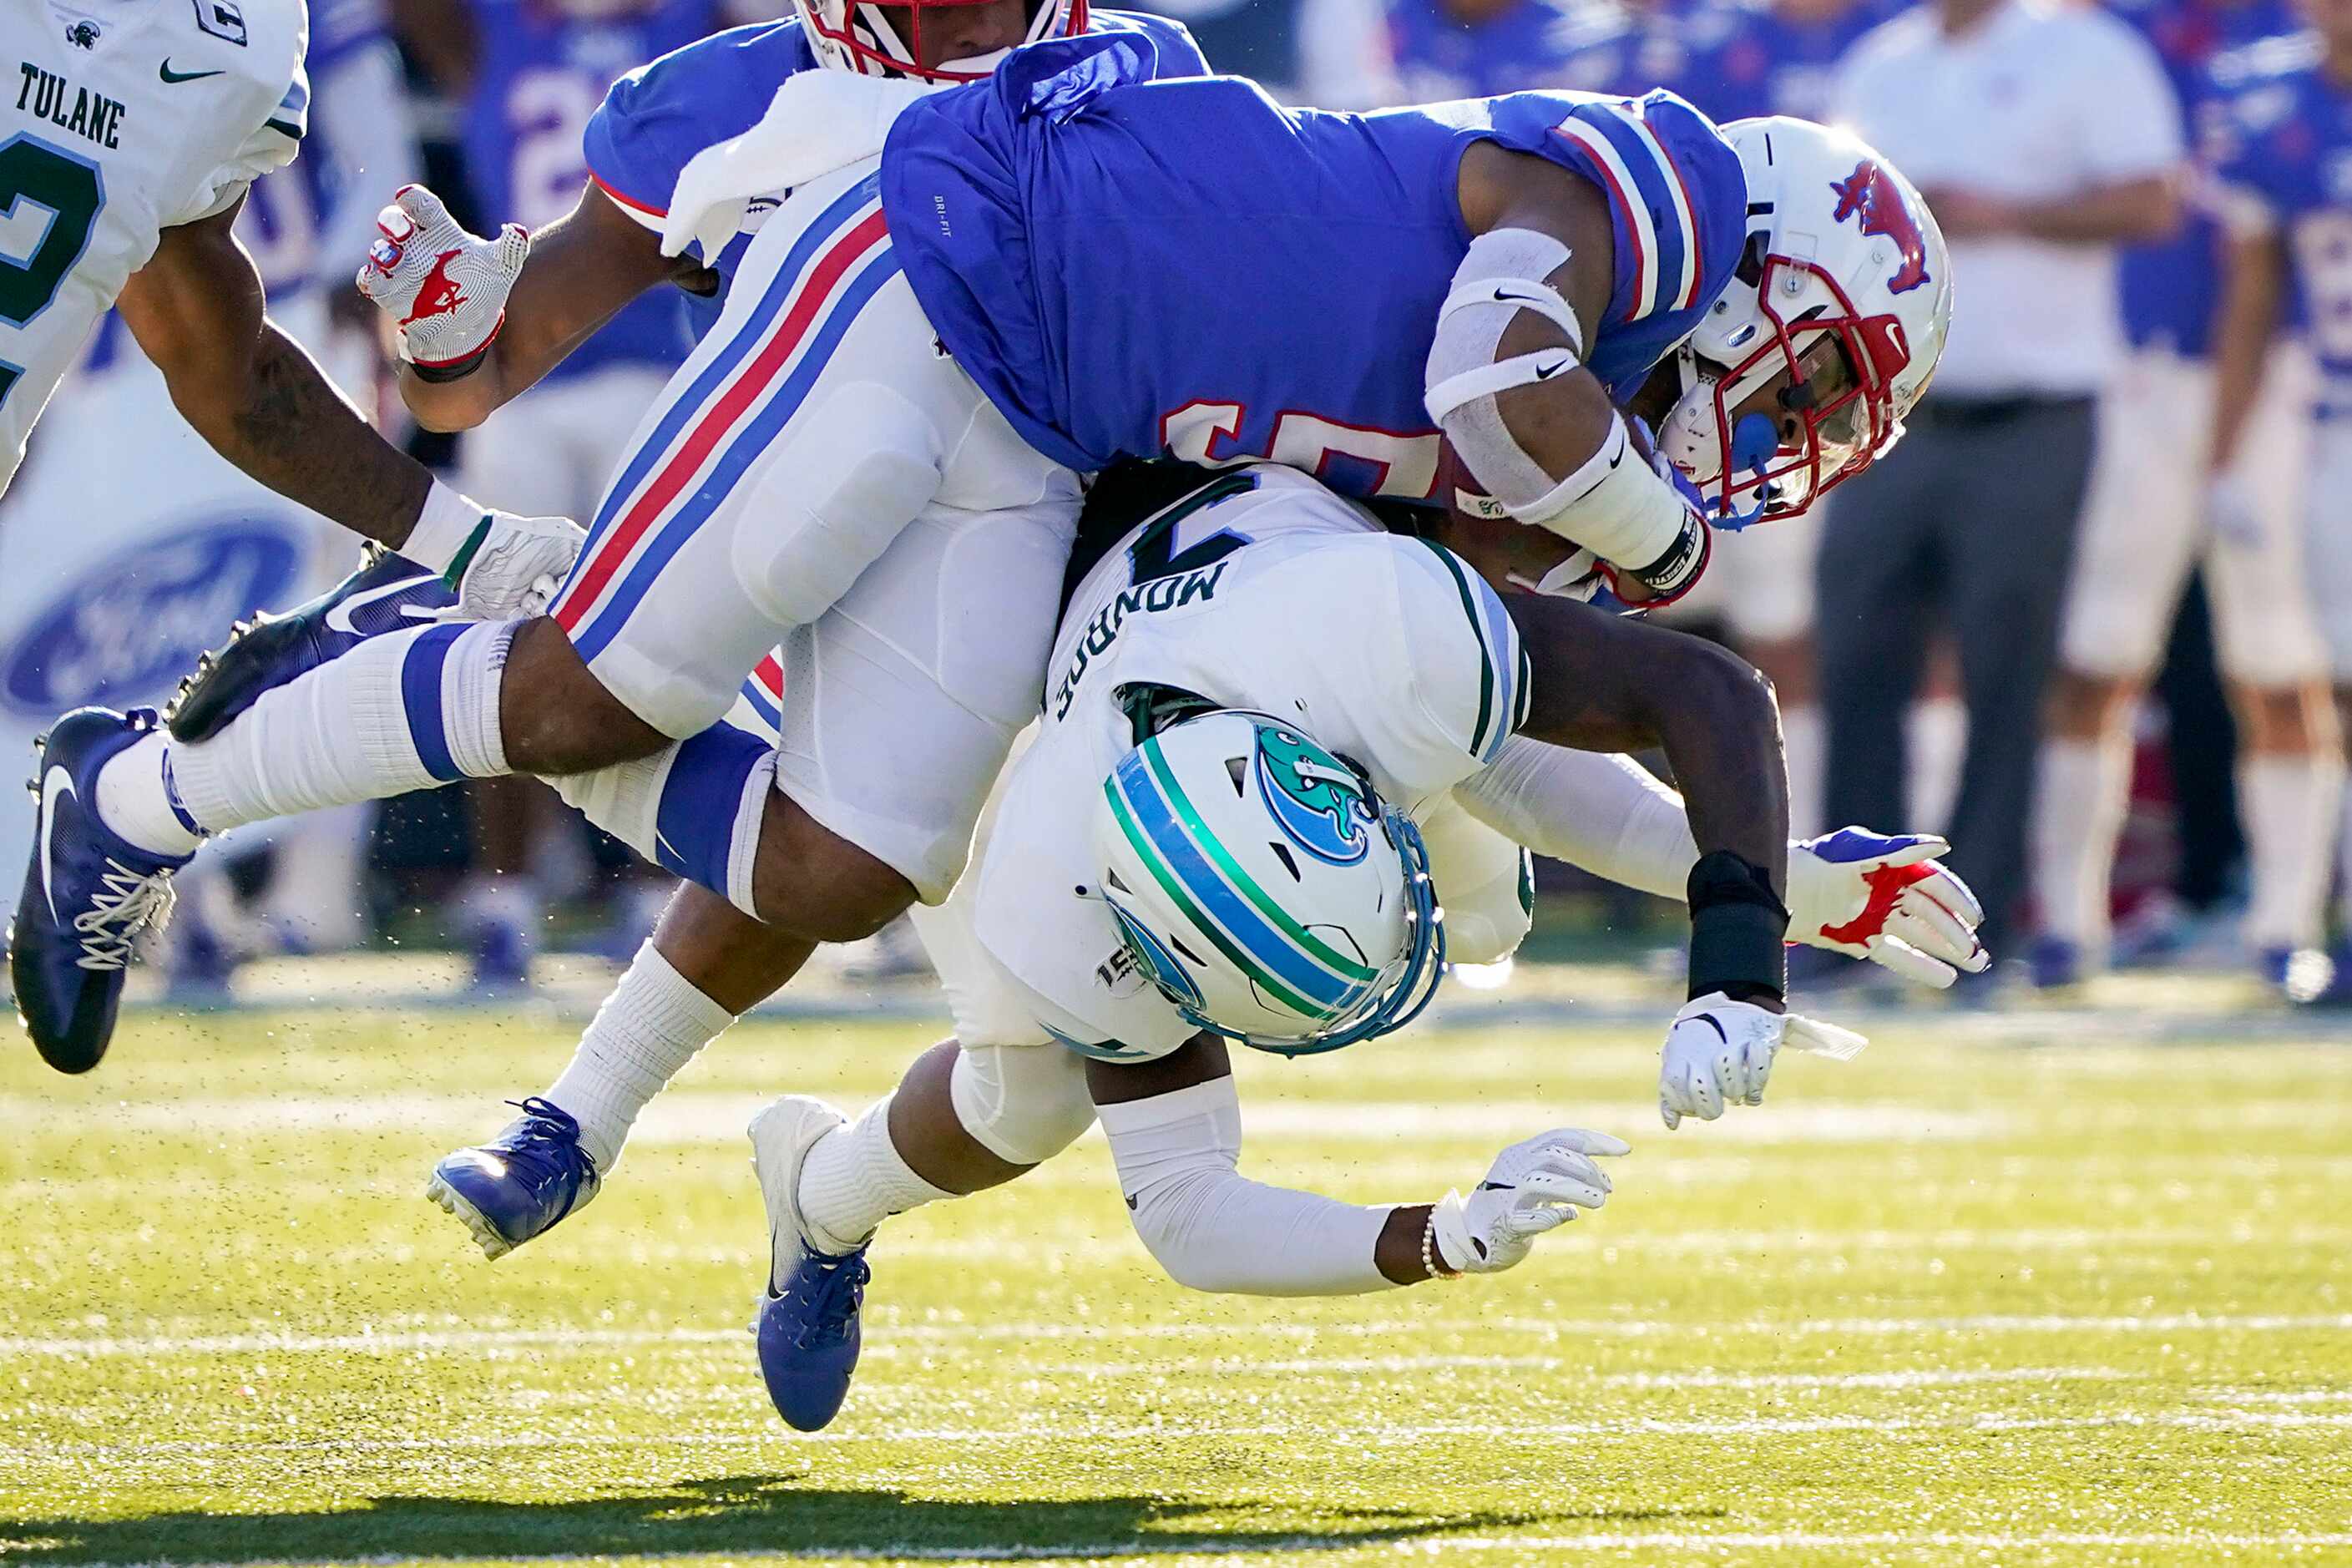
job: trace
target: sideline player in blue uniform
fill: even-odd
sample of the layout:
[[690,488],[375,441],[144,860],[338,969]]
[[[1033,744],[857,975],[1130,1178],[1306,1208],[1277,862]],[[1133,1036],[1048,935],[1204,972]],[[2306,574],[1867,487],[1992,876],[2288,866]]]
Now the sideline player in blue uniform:
[[[762,982],[781,980],[817,942],[856,933],[950,883],[1010,733],[1034,709],[1081,469],[1170,448],[1216,465],[1267,453],[1359,493],[1438,499],[1442,425],[1517,540],[1532,583],[1551,580],[1564,536],[1607,548],[1620,580],[1670,593],[1704,565],[1708,513],[1797,508],[1884,450],[1938,353],[1950,299],[1942,247],[1916,195],[1857,142],[1793,121],[1759,121],[1733,145],[1680,101],[1536,94],[1363,118],[1286,111],[1232,79],[1132,85],[1150,46],[1118,38],[1025,50],[985,85],[925,100],[899,124],[879,177],[863,165],[808,183],[747,248],[723,318],[640,432],[551,626],[448,628],[378,638],[267,695],[214,742],[173,753],[178,790],[205,825],[520,765],[562,774],[569,796],[648,855],[765,921]],[[656,753],[660,726],[710,722],[780,629],[792,651],[782,747],[706,731]],[[1699,835],[1744,867],[1720,894],[1777,907],[1781,824],[1708,819]],[[1639,457],[1612,396],[1633,397],[1685,335],[1702,353],[1668,367],[1660,438],[1708,489]],[[570,1168],[530,1179],[507,1244],[551,1225],[594,1186],[573,1129]],[[665,963],[747,928],[709,928],[710,901],[656,936]],[[399,695],[394,742],[358,744]],[[1268,292],[1312,278],[1318,299]],[[701,215],[672,215],[674,241]]]
[[2320,940],[2342,768],[2324,709],[2326,657],[2304,580],[2297,502],[2307,471],[2307,365],[2285,355],[2260,387],[2247,447],[2219,478],[2208,464],[2216,389],[2210,350],[2223,238],[2213,207],[2210,163],[2226,137],[2230,100],[2310,49],[2298,9],[2284,0],[2137,0],[2114,5],[2155,47],[2202,153],[2179,230],[2168,239],[2126,248],[2116,279],[2128,357],[2099,404],[2098,447],[2049,698],[2030,847],[2041,923],[2028,959],[2037,984],[2069,985],[2097,973],[2108,960],[2110,877],[2129,795],[2132,717],[2162,655],[2181,591],[2200,564],[2240,737],[2236,775],[2251,874],[2242,942],[2260,977],[2275,988],[2311,967],[2294,959]]
[[[2226,256],[2221,309],[2214,329],[2212,471],[2221,473],[2262,438],[2258,396],[2278,324],[2299,305],[2318,373],[2305,528],[2300,542],[2341,719],[2352,718],[2352,5],[2345,0],[2315,0],[2305,8],[2318,37],[2305,49],[2277,52],[2267,68],[2249,73],[2217,116],[2217,170],[2231,240]],[[2338,947],[2337,981],[2352,970],[2352,951]],[[2339,858],[2352,842],[2338,827]]]

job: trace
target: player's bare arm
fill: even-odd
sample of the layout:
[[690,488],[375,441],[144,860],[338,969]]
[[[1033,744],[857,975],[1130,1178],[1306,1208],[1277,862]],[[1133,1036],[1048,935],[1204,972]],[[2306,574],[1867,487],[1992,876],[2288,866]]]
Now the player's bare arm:
[[2222,295],[2215,318],[2214,344],[2215,373],[2214,419],[2210,462],[2210,471],[2221,474],[2232,463],[2260,389],[2285,292],[2288,262],[2284,232],[2275,227],[2233,235],[2227,243]]
[[571,212],[531,235],[528,257],[504,300],[505,321],[470,368],[450,379],[430,379],[404,362],[398,380],[404,402],[422,426],[436,431],[468,430],[533,385],[625,306],[655,286],[674,282],[701,293],[715,288],[716,277],[688,259],[664,258],[656,236],[591,184]]
[[407,542],[433,485],[427,469],[383,440],[300,348],[268,321],[260,277],[232,229],[242,203],[212,217],[163,231],[153,256],[123,289],[117,306],[142,351],[163,372],[177,411],[224,457],[268,488],[395,550]]
[[2181,212],[2179,177],[2168,172],[2117,183],[2055,201],[2018,200],[1972,189],[1947,187],[1923,193],[1947,235],[1969,239],[2013,236],[2058,244],[2103,245],[2144,242],[2164,237],[2179,226]]
[[1631,429],[1584,357],[1599,341],[1611,294],[1615,240],[1605,196],[1591,182],[1546,159],[1482,142],[1465,152],[1458,173],[1457,200],[1474,237],[1436,326],[1428,360],[1428,410],[1471,475],[1503,512],[1593,551],[1630,598],[1671,600],[1695,585],[1706,563],[1709,534],[1696,492],[1633,444]]

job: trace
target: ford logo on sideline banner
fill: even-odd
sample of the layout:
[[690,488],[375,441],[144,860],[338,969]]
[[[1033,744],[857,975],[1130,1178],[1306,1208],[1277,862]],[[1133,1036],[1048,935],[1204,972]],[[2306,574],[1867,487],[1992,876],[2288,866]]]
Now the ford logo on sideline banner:
[[241,517],[199,521],[142,541],[136,552],[86,573],[22,618],[23,631],[0,652],[0,704],[16,713],[42,720],[89,703],[119,706],[155,700],[168,692],[204,650],[223,642],[233,621],[285,599],[296,583],[300,552],[285,530]]

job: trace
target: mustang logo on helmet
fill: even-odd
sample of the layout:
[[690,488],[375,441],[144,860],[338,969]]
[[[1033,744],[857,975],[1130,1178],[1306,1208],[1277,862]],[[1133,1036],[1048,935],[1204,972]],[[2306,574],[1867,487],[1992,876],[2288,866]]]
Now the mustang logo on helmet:
[[1327,862],[1344,865],[1361,860],[1369,849],[1372,809],[1354,772],[1297,732],[1262,723],[1257,729],[1258,773],[1262,797],[1271,816],[1297,845]]
[[1891,238],[1902,258],[1902,266],[1886,280],[1890,292],[1901,294],[1930,281],[1926,264],[1926,242],[1916,217],[1910,212],[1895,182],[1880,163],[1867,159],[1858,162],[1851,176],[1830,184],[1839,199],[1832,219],[1841,223],[1859,215],[1861,233]]

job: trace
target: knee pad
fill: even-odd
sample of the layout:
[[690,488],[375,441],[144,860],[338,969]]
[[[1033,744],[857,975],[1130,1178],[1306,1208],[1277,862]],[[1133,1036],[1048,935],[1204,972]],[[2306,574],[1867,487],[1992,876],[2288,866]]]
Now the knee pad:
[[1532,861],[1527,850],[1464,811],[1450,805],[1430,812],[1423,828],[1433,880],[1444,912],[1448,962],[1473,964],[1495,963],[1515,952],[1532,925]]
[[975,1046],[963,1045],[950,1078],[951,1100],[960,1122],[970,1135],[1007,1163],[1024,1166],[1040,1163],[1069,1146],[1095,1122],[1095,1111],[1086,1082],[1084,1058],[1059,1046]]
[[898,534],[937,494],[941,479],[940,443],[931,423],[910,400],[886,384],[859,381],[814,393],[792,421],[788,436],[761,458],[761,470],[732,503],[748,514],[731,531],[733,567],[747,594],[779,626],[804,626],[834,605]]

